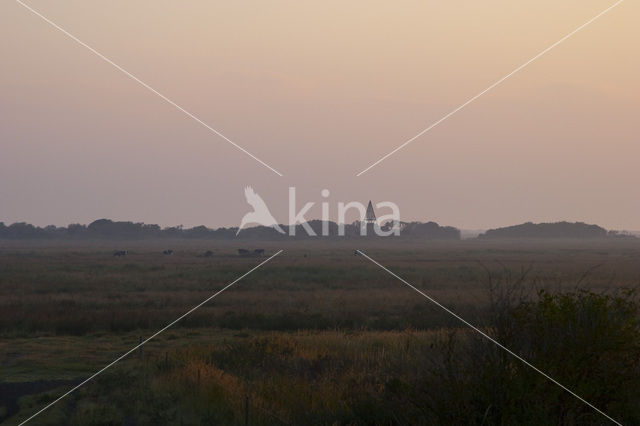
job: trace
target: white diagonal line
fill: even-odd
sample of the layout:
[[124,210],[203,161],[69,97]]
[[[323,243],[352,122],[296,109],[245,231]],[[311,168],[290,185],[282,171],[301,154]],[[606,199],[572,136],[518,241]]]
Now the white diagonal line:
[[601,12],[548,47],[506,75],[447,114],[397,147],[393,150],[376,161],[360,172],[356,176],[358,177],[408,145],[415,140],[431,130],[476,100],[480,97],[494,88],[533,62],[538,59],[563,42],[623,2],[625,0],[620,0]]
[[242,147],[202,120],[150,86],[131,73],[114,62],[61,27],[40,13],[24,3],[20,0],[16,0],[16,2],[76,42],[86,48],[99,57],[132,79],[176,108],[212,132],[252,158],[278,175],[283,176],[281,173]]
[[107,365],[74,387],[19,424],[19,426],[23,425],[31,420],[61,400],[96,377],[97,376],[154,338],[171,327],[184,318],[226,290],[284,251],[280,250],[238,278],[185,313],[181,316],[164,327]]
[[526,365],[578,399],[617,425],[622,426],[622,424],[611,417],[601,410],[578,395],[571,390],[512,351],[454,312],[414,286],[360,250],[355,251],[411,288],[434,304],[466,325]]

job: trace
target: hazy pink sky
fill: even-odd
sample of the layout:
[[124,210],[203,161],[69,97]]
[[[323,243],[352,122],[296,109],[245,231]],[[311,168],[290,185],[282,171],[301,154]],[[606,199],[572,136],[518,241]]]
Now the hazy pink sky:
[[[607,7],[613,0],[396,2],[370,1],[251,1],[229,2],[30,0],[28,4],[283,173],[278,177],[13,1],[0,2],[0,221],[45,224],[87,223],[102,217],[168,225],[236,226],[247,209],[242,188],[250,184],[265,200],[278,220],[286,223],[288,186],[296,185],[300,202],[321,201],[320,190],[330,188],[334,220],[338,201],[395,201],[400,207],[403,220],[431,220],[464,228],[486,228],[532,221],[584,221],[618,229],[640,229],[640,78],[640,3],[628,0],[424,136],[362,176],[358,172]],[[320,217],[319,204],[309,217]]]

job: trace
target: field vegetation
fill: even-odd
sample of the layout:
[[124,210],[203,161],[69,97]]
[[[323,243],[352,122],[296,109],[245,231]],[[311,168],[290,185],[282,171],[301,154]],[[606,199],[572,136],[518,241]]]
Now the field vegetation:
[[[265,257],[284,248],[279,256],[34,420],[32,424],[156,425],[160,424],[343,425],[473,424],[607,424],[607,418],[482,337],[361,256],[354,256],[354,249],[360,249],[472,323],[612,417],[625,424],[640,424],[640,305],[634,288],[640,283],[640,242],[625,240],[383,242],[379,241],[221,242],[170,239],[149,241],[0,241],[0,420],[15,425],[79,382],[265,259],[238,255],[238,248],[265,249]],[[128,250],[127,256],[113,257],[114,250]]]

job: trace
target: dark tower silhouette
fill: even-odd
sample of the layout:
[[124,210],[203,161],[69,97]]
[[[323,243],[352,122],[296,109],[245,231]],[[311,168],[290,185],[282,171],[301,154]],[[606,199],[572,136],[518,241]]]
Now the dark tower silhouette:
[[376,218],[374,210],[371,201],[369,201],[367,208],[365,217],[366,229],[366,234],[367,236],[371,236],[375,235],[374,232],[374,228],[376,224]]

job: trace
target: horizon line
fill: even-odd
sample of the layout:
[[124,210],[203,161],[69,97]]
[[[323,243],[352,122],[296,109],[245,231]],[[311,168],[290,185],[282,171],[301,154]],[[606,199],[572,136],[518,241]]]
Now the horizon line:
[[[15,221],[9,224],[0,219],[0,225],[7,227],[18,224],[23,224],[32,226],[41,229],[45,229],[49,227],[62,228],[66,228],[76,225],[87,227],[96,222],[104,220],[114,223],[129,223],[137,225],[158,226],[162,230],[166,230],[174,228],[186,230],[203,227],[214,231],[224,229],[237,229],[239,226],[219,226],[215,227],[202,224],[196,225],[163,225],[141,221],[125,220],[117,220],[106,218],[100,218],[87,223],[82,223],[76,222],[63,225],[48,224],[46,225],[39,225],[25,221]],[[442,227],[452,227],[460,231],[484,232],[495,229],[505,228],[527,224],[556,224],[560,223],[579,224],[598,226],[608,231],[632,232],[636,232],[640,233],[640,229],[620,228],[609,228],[595,223],[591,223],[580,220],[572,220],[562,219],[553,221],[540,221],[536,222],[529,220],[509,225],[502,225],[493,227],[477,228],[466,228],[453,225],[443,225],[434,220],[426,220],[428,221],[416,220],[400,221],[400,223],[420,223],[424,224],[429,223],[435,223]],[[277,223],[280,226],[300,226],[304,223],[320,222],[321,223],[326,221],[321,219],[312,219],[294,224]],[[333,220],[329,220],[325,222],[346,226],[359,222],[357,220],[349,223],[341,223]],[[259,225],[244,228],[244,230],[265,227],[269,226]]]

